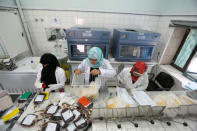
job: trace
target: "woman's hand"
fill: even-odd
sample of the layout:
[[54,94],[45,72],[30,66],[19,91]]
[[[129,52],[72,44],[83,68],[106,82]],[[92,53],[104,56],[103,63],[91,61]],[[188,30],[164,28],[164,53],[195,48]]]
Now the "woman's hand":
[[79,75],[83,73],[81,70],[77,69],[73,72],[77,75]]
[[98,69],[93,69],[90,73],[93,75],[97,75],[101,74],[100,70]]

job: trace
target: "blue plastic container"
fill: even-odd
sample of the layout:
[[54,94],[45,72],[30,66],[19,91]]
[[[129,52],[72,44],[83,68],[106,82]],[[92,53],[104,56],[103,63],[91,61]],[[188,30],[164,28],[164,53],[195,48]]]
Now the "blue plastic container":
[[101,49],[103,52],[104,57],[107,59],[108,57],[109,48],[110,40],[110,31],[106,29],[102,28],[94,28],[76,27],[70,27],[66,32],[68,47],[68,51],[69,59],[72,60],[82,60],[87,57],[87,53],[90,48],[95,46],[101,48]]
[[145,61],[151,61],[152,59],[152,58],[156,44],[158,43],[160,38],[160,35],[161,34],[143,30],[122,29],[121,29],[114,29],[113,38],[113,48],[112,53],[116,60],[119,61],[140,61],[138,60]]

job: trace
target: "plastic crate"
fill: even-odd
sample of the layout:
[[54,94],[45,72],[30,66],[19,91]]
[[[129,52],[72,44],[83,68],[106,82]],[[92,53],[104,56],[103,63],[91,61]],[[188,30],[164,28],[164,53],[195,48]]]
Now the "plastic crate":
[[92,115],[93,118],[97,118],[101,117],[108,118],[121,118],[136,117],[145,118],[147,119],[153,117],[158,117],[164,115],[162,114],[164,110],[167,107],[163,106],[152,106],[146,105],[144,106],[140,105],[136,107],[119,108],[93,108]]
[[[73,77],[71,85],[71,87],[84,87],[88,88],[90,83],[89,82],[85,82],[85,74],[83,73],[79,75],[74,74]],[[97,79],[96,81],[100,87],[101,83],[101,80],[99,76],[95,79]]]
[[[79,93],[82,88],[88,88],[94,85],[91,84],[91,83],[85,81],[85,75],[84,73],[79,75],[74,74],[73,77],[71,85],[72,88],[76,88],[74,89],[73,90],[72,95],[79,96]],[[101,80],[99,76],[98,76],[95,81],[94,87],[97,87],[99,89],[101,86]]]

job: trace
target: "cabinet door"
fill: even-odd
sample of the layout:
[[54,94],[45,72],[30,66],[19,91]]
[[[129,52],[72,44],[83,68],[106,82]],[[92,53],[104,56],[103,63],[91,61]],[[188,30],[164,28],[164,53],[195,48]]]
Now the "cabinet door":
[[[24,32],[23,27],[20,20],[19,15],[17,11],[13,10],[14,11],[0,11],[0,19],[1,17],[0,24],[0,40],[1,44],[3,44],[7,51],[10,57],[14,57],[21,53],[29,50],[27,45],[27,41]],[[2,54],[1,52],[0,54]]]

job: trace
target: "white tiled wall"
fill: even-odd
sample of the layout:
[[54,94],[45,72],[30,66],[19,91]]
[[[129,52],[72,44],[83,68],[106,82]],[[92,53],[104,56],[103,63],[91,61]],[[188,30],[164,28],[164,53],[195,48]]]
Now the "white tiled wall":
[[173,34],[170,39],[168,43],[167,45],[166,43],[166,50],[164,52],[163,56],[161,60],[161,64],[171,64],[172,61],[180,45],[186,31],[186,29],[182,28],[175,28]]
[[[167,48],[166,44],[167,45],[171,47],[171,43],[172,44],[173,44],[175,43],[171,42],[171,39],[173,36],[175,28],[171,27],[169,27],[170,20],[182,20],[195,21],[197,20],[197,16],[161,16],[159,21],[157,31],[161,33],[161,40],[159,46],[157,46],[156,51],[157,52],[161,52],[159,58],[159,64],[160,63],[162,62],[162,58],[161,60],[160,58],[164,56],[164,54],[168,54],[169,53],[164,53],[167,49]],[[182,36],[180,35],[174,39],[176,39],[177,40],[175,41],[182,40]],[[156,60],[157,56],[157,53],[153,54],[155,55],[154,59]],[[172,52],[170,56],[171,58],[173,52]],[[172,47],[172,48],[176,48],[174,47]],[[167,57],[166,59],[168,59]],[[169,59],[171,59],[170,57]]]
[[[170,27],[169,26],[170,20],[172,19],[183,20],[197,20],[197,17],[191,16],[185,16],[181,17],[173,16],[156,16],[146,15],[124,14],[111,13],[93,12],[89,12],[67,11],[58,11],[36,10],[24,10],[25,17],[30,31],[30,35],[32,36],[33,43],[36,50],[36,56],[39,56],[45,52],[55,52],[55,49],[53,48],[55,44],[54,42],[48,42],[46,38],[45,29],[45,28],[56,27],[62,27],[67,29],[68,28],[72,26],[79,26],[98,27],[102,27],[110,29],[112,32],[114,28],[128,28],[141,29],[148,30],[156,32],[161,33],[161,39],[156,48],[153,59],[155,60],[160,59],[165,48],[166,43],[168,43],[169,39],[173,33],[174,28]],[[58,21],[56,24],[54,21],[55,17]],[[157,57],[158,52],[161,54]],[[43,21],[40,20],[43,19]]]

